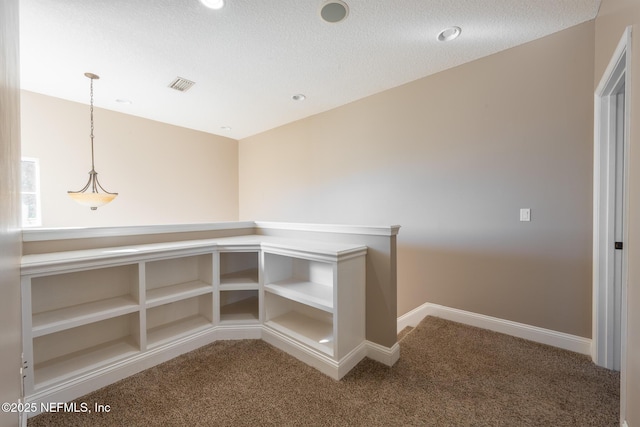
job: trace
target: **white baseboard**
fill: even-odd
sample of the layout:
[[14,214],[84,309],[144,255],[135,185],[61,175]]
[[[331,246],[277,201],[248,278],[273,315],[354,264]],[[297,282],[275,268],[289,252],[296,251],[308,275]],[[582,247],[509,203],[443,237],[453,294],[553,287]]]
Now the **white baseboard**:
[[[36,404],[39,409],[44,402],[68,402],[117,381],[188,352],[219,340],[250,339],[262,339],[337,380],[341,378],[367,356],[389,366],[393,365],[399,358],[400,348],[397,342],[393,347],[388,348],[366,340],[338,361],[327,355],[308,347],[285,335],[259,324],[230,325],[220,325],[127,358],[103,368],[96,369],[63,382],[34,392],[26,397],[26,402]],[[40,410],[26,414],[20,422],[24,424],[27,418],[38,414]]]
[[262,339],[266,342],[296,358],[306,364],[315,368],[326,375],[337,380],[341,378],[340,374],[344,375],[339,368],[339,363],[334,360],[330,357],[316,350],[300,344],[294,339],[276,330],[265,327],[262,333]]
[[247,324],[245,325],[221,325],[217,327],[217,340],[230,340],[253,339],[262,339],[262,330],[263,328],[261,324]]
[[417,326],[420,321],[429,315],[497,332],[564,349],[586,355],[591,355],[591,339],[515,322],[430,303],[426,303],[398,318],[397,327],[398,332],[409,326]]
[[366,342],[367,348],[367,356],[371,359],[379,362],[384,364],[388,366],[393,366],[397,362],[400,357],[400,347],[398,343],[396,343],[390,348],[368,341]]

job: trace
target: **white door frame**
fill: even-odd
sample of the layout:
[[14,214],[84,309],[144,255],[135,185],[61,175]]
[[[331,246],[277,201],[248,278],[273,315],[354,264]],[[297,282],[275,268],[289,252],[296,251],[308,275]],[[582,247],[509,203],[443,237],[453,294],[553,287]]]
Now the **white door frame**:
[[[631,64],[631,25],[625,30],[612,58],[595,92],[594,101],[595,111],[594,116],[593,237],[593,309],[592,358],[595,363],[610,369],[614,367],[615,352],[620,350],[621,392],[621,420],[625,417],[626,371],[627,292],[628,257],[626,248],[622,250],[621,286],[620,292],[621,304],[617,311],[614,306],[615,250],[613,246],[614,238],[615,196],[615,174],[616,126],[612,121],[616,116],[616,95],[624,83],[624,158],[622,179],[624,191],[622,200],[628,200],[629,193],[628,178],[628,164],[631,90],[630,86]],[[628,241],[628,203],[623,203],[622,212],[623,242]],[[620,348],[614,349],[615,326],[619,320]]]

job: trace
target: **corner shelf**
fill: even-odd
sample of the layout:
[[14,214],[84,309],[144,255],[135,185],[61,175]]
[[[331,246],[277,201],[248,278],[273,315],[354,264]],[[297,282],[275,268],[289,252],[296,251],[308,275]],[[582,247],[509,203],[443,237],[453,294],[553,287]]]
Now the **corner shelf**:
[[259,283],[257,277],[259,271],[252,269],[245,270],[226,274],[220,276],[220,287],[230,289],[256,289]]
[[257,250],[255,251],[221,251],[219,255],[220,275],[220,289],[232,289],[236,290],[247,289],[258,289],[259,285],[259,254]]
[[254,323],[258,323],[260,319],[259,314],[259,294],[258,290],[225,290],[220,292],[220,308],[219,312],[220,318],[220,323],[231,323],[235,324]]

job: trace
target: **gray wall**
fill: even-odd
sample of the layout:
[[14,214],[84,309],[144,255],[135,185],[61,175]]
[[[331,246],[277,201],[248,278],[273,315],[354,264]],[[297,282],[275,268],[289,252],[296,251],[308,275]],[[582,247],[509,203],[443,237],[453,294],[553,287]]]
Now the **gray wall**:
[[[398,240],[398,316],[429,302],[590,338],[591,334],[591,277],[594,24],[593,20],[549,36],[264,133],[240,141],[240,220],[255,219],[281,221],[360,224],[401,224]],[[532,222],[519,222],[519,208],[532,208]]]
[[[21,306],[20,295],[19,267],[21,246],[19,230],[19,206],[18,201],[20,154],[19,99],[18,20],[18,0],[3,0],[0,4],[0,326],[0,402],[17,402],[21,392],[19,371],[21,362],[20,308]],[[0,416],[0,426],[18,426],[18,414],[1,411]]]

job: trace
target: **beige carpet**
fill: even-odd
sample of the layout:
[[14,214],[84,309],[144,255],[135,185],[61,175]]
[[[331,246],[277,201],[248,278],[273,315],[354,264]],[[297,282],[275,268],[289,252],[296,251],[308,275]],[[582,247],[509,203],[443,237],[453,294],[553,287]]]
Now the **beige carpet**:
[[617,373],[596,367],[585,356],[428,316],[412,331],[403,331],[400,360],[392,369],[367,358],[338,383],[260,340],[249,340],[218,342],[157,366],[78,399],[93,408],[94,403],[111,405],[111,413],[43,414],[29,420],[28,426],[254,426],[261,425],[294,426],[551,426],[617,426],[619,414],[619,377]]

